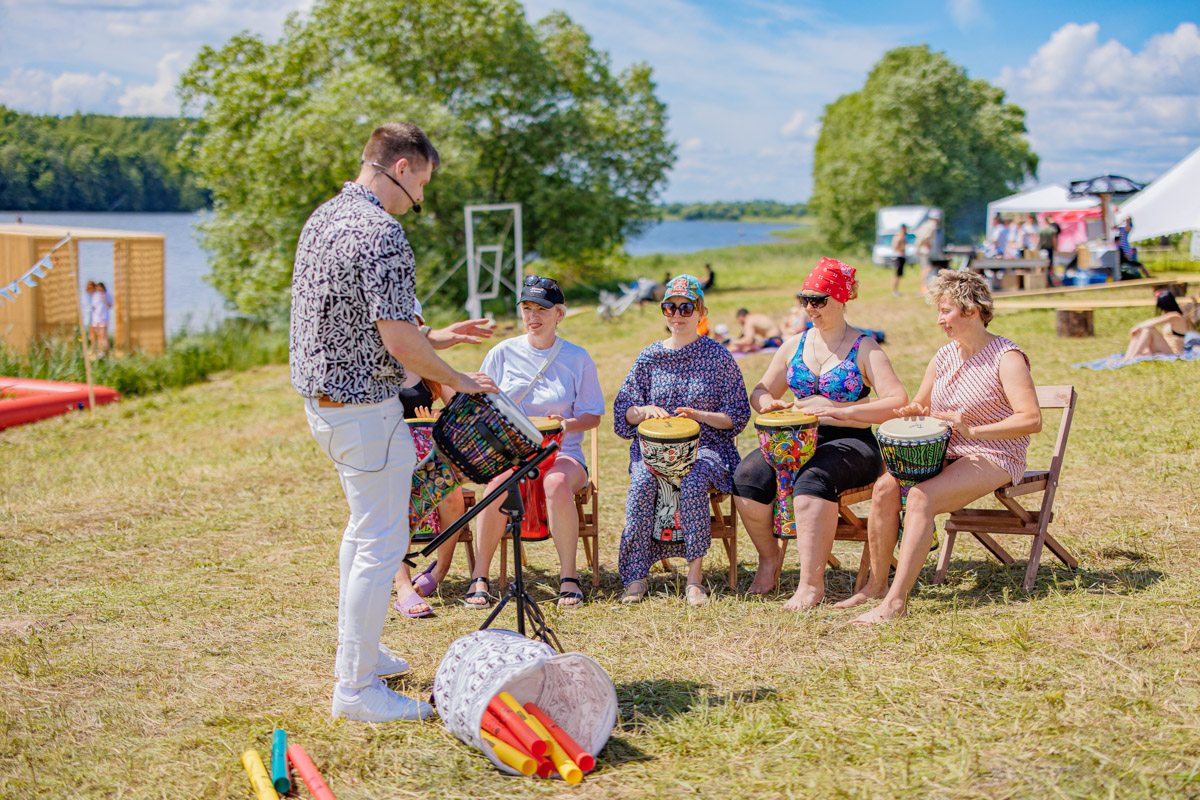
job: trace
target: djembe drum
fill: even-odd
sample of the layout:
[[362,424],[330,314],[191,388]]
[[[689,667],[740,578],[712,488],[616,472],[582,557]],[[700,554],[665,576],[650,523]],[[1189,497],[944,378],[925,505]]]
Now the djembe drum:
[[653,539],[663,542],[681,541],[682,527],[680,521],[680,484],[695,462],[699,451],[700,424],[693,419],[668,417],[644,420],[636,429],[643,462],[657,481],[657,494],[655,521],[651,533]]
[[906,417],[886,421],[878,427],[876,435],[886,467],[900,485],[901,499],[900,522],[900,533],[903,534],[904,515],[907,495],[911,487],[940,473],[943,467],[952,429],[948,422],[931,417]]
[[[428,511],[422,516],[418,516],[416,504],[410,502],[409,513],[409,522],[410,540],[415,543],[431,541],[440,531],[440,518],[436,508]],[[405,419],[413,438],[417,461],[420,462],[429,454],[433,447],[432,434],[435,418],[412,418]]]
[[[523,481],[520,485],[520,490],[524,511],[522,522],[521,539],[539,542],[549,537],[548,517],[543,483],[545,476],[556,461],[557,451],[543,462],[534,478]],[[528,418],[542,434],[542,448],[552,441],[561,446],[564,433],[561,421],[545,417],[540,416]]]
[[436,510],[437,505],[457,486],[467,481],[484,484],[538,452],[543,435],[504,393],[471,394],[459,393],[443,409],[432,429],[433,447],[414,469],[410,513],[420,518]]
[[758,437],[759,448],[765,459],[775,470],[777,490],[774,512],[774,536],[780,539],[796,539],[796,531],[793,501],[793,488],[795,477],[816,451],[818,431],[818,417],[797,411],[784,409],[760,414],[754,422]]

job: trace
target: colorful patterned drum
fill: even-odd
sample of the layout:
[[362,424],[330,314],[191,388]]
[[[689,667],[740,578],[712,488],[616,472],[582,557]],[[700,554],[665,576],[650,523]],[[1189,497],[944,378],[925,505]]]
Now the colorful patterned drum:
[[[410,541],[415,543],[430,541],[440,532],[440,519],[436,507],[429,509],[422,504],[424,511],[423,516],[418,516],[418,504],[410,501],[409,514]],[[405,420],[412,434],[418,464],[432,451],[432,430],[435,422],[435,418],[413,418]]]
[[[940,473],[944,465],[949,440],[952,434],[952,427],[945,421],[931,417],[906,417],[886,421],[878,427],[876,435],[886,467],[899,483],[901,494],[900,531],[902,536],[907,494],[911,487]],[[933,547],[937,546],[936,536]]]
[[692,419],[668,417],[644,420],[637,429],[640,452],[645,465],[657,480],[657,499],[652,538],[664,542],[682,541],[679,507],[680,483],[695,463],[699,451],[700,424]]
[[796,475],[812,456],[817,446],[818,417],[787,409],[760,414],[755,421],[760,450],[766,460],[775,470],[777,485],[774,519],[774,534],[777,539],[796,539],[796,531],[793,501],[793,486]]
[[[548,471],[554,464],[558,455],[557,451],[541,464],[535,478],[525,480],[519,485],[524,512],[520,537],[524,540],[539,541],[549,537],[548,519],[543,481]],[[543,435],[542,448],[554,440],[561,448],[563,433],[561,421],[539,416],[528,418]]]

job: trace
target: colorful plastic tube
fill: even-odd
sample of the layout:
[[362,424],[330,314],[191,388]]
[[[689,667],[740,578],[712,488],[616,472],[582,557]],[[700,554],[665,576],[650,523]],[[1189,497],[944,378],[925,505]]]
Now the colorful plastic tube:
[[315,800],[337,800],[323,780],[315,765],[302,747],[297,744],[293,744],[288,747],[286,752],[288,759]]
[[291,780],[288,772],[286,755],[287,745],[287,738],[286,731],[282,729],[276,729],[273,734],[271,779],[276,791],[282,795],[288,793],[291,788]]
[[278,800],[278,796],[271,782],[259,753],[254,749],[249,749],[243,752],[242,761],[243,765],[249,775],[251,784],[259,800]]
[[547,756],[552,762],[562,778],[569,785],[574,785],[580,782],[583,777],[582,769],[568,756],[566,752],[553,738],[547,729],[536,718],[528,718],[528,723],[533,730],[547,742],[548,748]]
[[499,760],[521,774],[526,776],[534,774],[537,768],[536,760],[531,756],[516,749],[481,729],[481,737],[491,745],[495,754]]
[[[523,710],[507,692],[503,692],[489,700],[488,708],[513,734],[521,743],[524,749],[533,756],[546,756],[547,743],[531,729],[527,722],[528,717]],[[507,702],[502,699],[507,695]]]
[[549,732],[557,743],[565,750],[567,754],[585,773],[591,771],[595,765],[595,757],[585,750],[562,728],[547,714],[534,703],[525,703],[524,708],[529,715],[541,723]]

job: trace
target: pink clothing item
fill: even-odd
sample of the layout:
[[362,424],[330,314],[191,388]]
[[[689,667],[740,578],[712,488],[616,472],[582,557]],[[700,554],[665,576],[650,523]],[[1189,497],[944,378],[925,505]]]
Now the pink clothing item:
[[[1003,355],[1014,349],[1028,361],[1028,357],[1016,344],[1004,337],[996,336],[988,345],[964,363],[955,342],[941,347],[935,356],[935,378],[931,400],[932,411],[961,413],[967,425],[972,427],[999,422],[1012,415],[1014,411],[1000,383],[998,368]],[[947,455],[950,459],[968,456],[978,456],[996,464],[1008,472],[1013,483],[1017,484],[1024,475],[1029,436],[1003,440],[968,440],[955,428],[949,441]]]

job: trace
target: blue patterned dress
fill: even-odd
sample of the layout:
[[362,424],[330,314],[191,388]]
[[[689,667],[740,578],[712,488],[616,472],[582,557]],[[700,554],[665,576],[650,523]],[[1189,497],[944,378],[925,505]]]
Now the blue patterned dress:
[[[744,377],[732,356],[723,346],[704,336],[678,350],[668,349],[659,341],[642,350],[614,400],[614,427],[617,435],[633,441],[630,452],[630,485],[627,498],[626,519],[619,554],[619,575],[624,584],[647,577],[652,564],[666,557],[682,557],[689,561],[704,557],[711,543],[709,489],[731,492],[731,474],[740,461],[734,440],[751,417]],[[670,412],[683,406],[705,411],[726,413],[734,423],[730,430],[719,430],[702,423],[697,462],[681,482],[680,507],[683,542],[662,543],[651,538],[657,495],[657,480],[643,464],[634,426],[627,424],[626,411],[632,406],[656,405]]]

